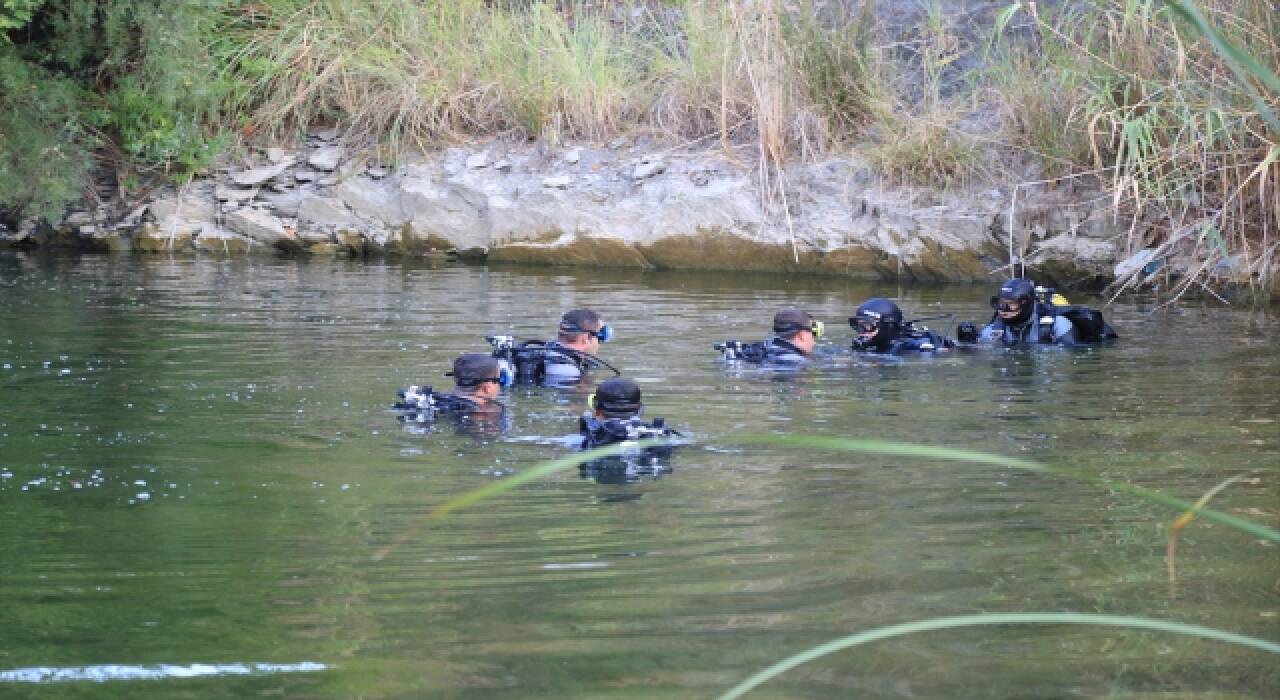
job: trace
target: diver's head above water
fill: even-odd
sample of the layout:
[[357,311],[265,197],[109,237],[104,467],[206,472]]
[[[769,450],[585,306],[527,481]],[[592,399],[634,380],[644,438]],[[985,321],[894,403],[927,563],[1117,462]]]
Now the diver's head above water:
[[511,371],[499,360],[487,354],[477,353],[467,353],[459,356],[453,361],[452,371],[446,374],[453,378],[455,386],[452,395],[479,401],[489,401],[498,396],[502,388],[512,383]]
[[1030,319],[1033,312],[1036,290],[1036,286],[1033,281],[1022,278],[1017,278],[1006,281],[1001,287],[997,295],[993,297],[991,303],[999,318],[1007,325],[1021,325]]
[[816,339],[822,335],[824,325],[819,321],[814,320],[807,312],[793,308],[789,308],[778,312],[774,316],[772,329],[775,336],[789,344],[806,356],[812,353],[816,344]]
[[628,419],[640,416],[643,412],[643,406],[640,387],[633,380],[622,377],[614,377],[600,383],[590,400],[590,407],[596,417],[606,419]]
[[565,313],[560,320],[557,335],[557,342],[563,346],[581,352],[593,355],[598,351],[600,343],[609,341],[613,336],[612,328],[603,322],[597,313],[588,309],[575,309]]
[[866,301],[857,308],[855,315],[849,318],[849,322],[857,334],[853,344],[855,350],[886,351],[903,330],[903,315],[899,307],[887,298],[873,298]]

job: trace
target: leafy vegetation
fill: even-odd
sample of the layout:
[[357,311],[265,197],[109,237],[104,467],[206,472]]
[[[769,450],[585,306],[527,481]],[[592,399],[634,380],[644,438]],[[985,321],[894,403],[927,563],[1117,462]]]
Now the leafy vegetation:
[[[984,29],[972,29],[931,1],[913,28],[878,24],[870,2],[658,0],[607,3],[590,0],[383,0],[259,0],[0,0],[0,157],[0,211],[54,219],[65,204],[93,191],[87,176],[117,170],[122,178],[183,177],[201,168],[234,136],[286,142],[314,123],[340,125],[348,140],[368,146],[432,148],[455,139],[509,135],[554,142],[651,132],[670,142],[753,148],[767,178],[782,183],[786,161],[854,151],[894,182],[952,186],[1007,181],[1017,171],[1045,181],[1086,176],[1112,191],[1115,210],[1135,222],[1127,247],[1199,261],[1184,286],[1220,276],[1266,288],[1277,276],[1280,158],[1280,77],[1280,7],[1270,0],[1099,0],[1087,3],[1032,3],[1015,0]],[[1142,273],[1120,286],[1144,282]]]
[[133,176],[184,175],[207,164],[218,149],[217,131],[229,83],[220,78],[209,40],[222,3],[212,0],[169,2],[162,0],[3,0],[0,11],[0,147],[0,211],[9,220],[25,216],[56,220],[68,201],[98,196],[87,176],[99,168],[111,174],[107,181]]

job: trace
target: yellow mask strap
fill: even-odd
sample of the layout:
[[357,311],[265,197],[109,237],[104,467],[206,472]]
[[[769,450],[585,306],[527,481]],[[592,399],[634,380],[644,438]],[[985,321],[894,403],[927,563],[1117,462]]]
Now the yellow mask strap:
[[811,327],[811,331],[815,338],[819,338],[823,335],[825,327],[822,321],[813,320]]
[[588,396],[587,401],[587,407],[590,412],[594,412],[596,408],[596,395],[597,394],[593,393]]

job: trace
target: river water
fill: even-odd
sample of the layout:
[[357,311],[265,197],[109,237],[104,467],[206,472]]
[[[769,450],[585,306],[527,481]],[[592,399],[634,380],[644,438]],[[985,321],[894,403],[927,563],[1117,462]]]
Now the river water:
[[[1280,551],[1257,537],[1198,519],[1181,534],[1171,591],[1165,541],[1177,511],[1089,481],[981,464],[747,444],[743,434],[840,436],[956,447],[1026,458],[1193,501],[1224,478],[1246,474],[1214,498],[1213,508],[1280,527],[1280,359],[1274,350],[1280,319],[1272,312],[1192,304],[1169,310],[1122,302],[1106,310],[1123,339],[1107,348],[983,353],[904,362],[857,361],[844,352],[852,333],[843,319],[868,295],[895,296],[911,315],[948,313],[985,321],[987,288],[890,287],[823,278],[345,262],[0,256],[0,566],[0,697],[711,698],[783,657],[838,637],[897,623],[982,612],[1091,612],[1174,620],[1280,640]],[[1105,628],[1030,625],[945,630],[890,639],[811,661],[758,688],[751,698],[952,698],[956,697],[1271,698],[1280,696],[1280,663],[1263,652],[1176,635]],[[387,409],[397,387],[424,381],[439,386],[454,354],[485,349],[485,333],[547,338],[563,309],[595,307],[617,331],[601,355],[643,384],[648,411],[688,434],[661,477],[611,484],[563,471],[438,520],[426,516],[446,500],[565,454],[589,389],[513,389],[505,434],[401,424]],[[776,308],[797,304],[828,323],[827,360],[797,373],[723,368],[709,346],[720,339],[761,339]]]

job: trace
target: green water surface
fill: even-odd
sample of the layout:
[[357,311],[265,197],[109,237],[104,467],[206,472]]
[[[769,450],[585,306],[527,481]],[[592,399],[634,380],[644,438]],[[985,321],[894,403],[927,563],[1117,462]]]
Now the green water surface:
[[[747,433],[823,435],[927,443],[1030,458],[1193,500],[1226,477],[1253,471],[1217,496],[1214,508],[1280,528],[1280,333],[1275,313],[1193,304],[1162,310],[1129,301],[1106,308],[1123,339],[1108,348],[980,353],[896,363],[852,358],[846,316],[868,295],[892,295],[913,315],[948,313],[985,321],[986,287],[896,288],[829,279],[418,265],[374,262],[216,261],[0,254],[0,636],[0,671],[103,668],[104,679],[31,683],[0,674],[0,697],[713,698],[763,666],[829,639],[908,620],[983,612],[1072,611],[1164,618],[1280,640],[1280,561],[1276,545],[1200,520],[1182,533],[1173,592],[1166,568],[1166,536],[1177,513],[1095,484],[990,466],[744,445],[734,437]],[[862,647],[797,668],[753,693],[760,698],[1279,698],[1280,660],[1260,652],[1150,632],[1040,626],[947,630]],[[597,308],[617,332],[601,354],[643,385],[647,409],[690,435],[661,478],[602,484],[568,471],[434,522],[424,516],[445,500],[569,451],[589,388],[511,390],[509,427],[499,434],[400,423],[387,409],[396,388],[413,383],[449,384],[442,375],[457,352],[483,350],[488,332],[547,338],[563,309]],[[721,366],[709,346],[720,339],[760,340],[775,309],[800,305],[828,323],[824,362],[791,374]],[[304,663],[307,669],[125,679],[109,668]]]

